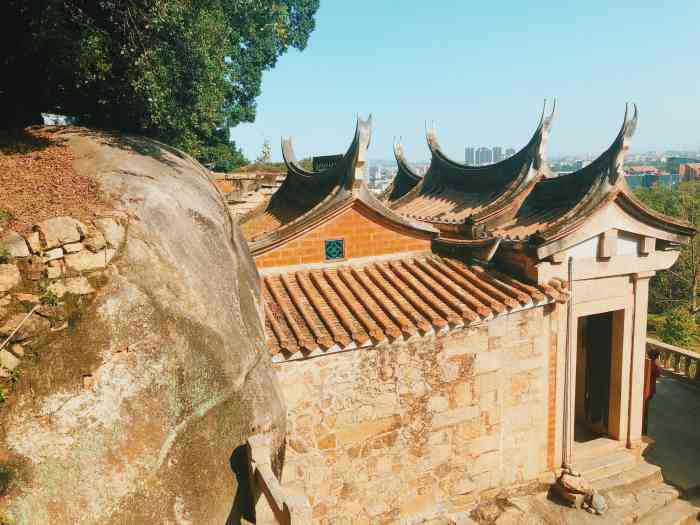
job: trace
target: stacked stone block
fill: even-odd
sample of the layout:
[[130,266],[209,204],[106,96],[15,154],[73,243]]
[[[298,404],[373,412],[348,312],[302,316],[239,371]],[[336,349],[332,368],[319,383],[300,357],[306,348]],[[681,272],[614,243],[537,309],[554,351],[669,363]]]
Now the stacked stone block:
[[532,480],[547,469],[547,455],[550,444],[547,430],[551,339],[553,307],[545,306],[513,313],[476,327],[315,358],[275,364],[288,407],[288,442],[283,478],[286,491],[306,495],[313,510],[313,519],[319,523],[414,523],[470,509],[484,494],[508,485]]
[[48,333],[60,330],[67,326],[70,307],[66,304],[69,298],[88,297],[95,293],[101,272],[105,270],[124,241],[126,216],[115,213],[94,219],[89,225],[70,217],[51,218],[35,225],[30,233],[23,235],[13,231],[0,231],[0,247],[5,259],[0,265],[0,345],[4,345],[0,353],[0,378],[9,379],[15,377],[27,350]]

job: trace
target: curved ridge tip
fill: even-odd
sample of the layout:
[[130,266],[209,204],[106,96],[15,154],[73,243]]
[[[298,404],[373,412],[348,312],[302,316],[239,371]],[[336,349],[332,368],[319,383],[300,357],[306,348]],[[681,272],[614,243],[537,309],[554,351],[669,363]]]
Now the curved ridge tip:
[[430,148],[437,147],[437,134],[435,126],[435,121],[431,121],[430,124],[426,119],[425,123],[425,127],[426,137],[428,144]]
[[626,134],[628,138],[630,137],[635,133],[638,121],[638,108],[636,103],[632,103],[633,109],[633,114],[629,122]]
[[399,140],[396,140],[396,137],[394,137],[394,141],[393,148],[395,158],[398,162],[398,160],[403,157],[403,151],[402,146]]
[[372,113],[369,113],[367,118],[363,119],[362,115],[358,112],[356,115],[357,122],[358,126],[367,126],[371,127],[372,123],[373,117]]
[[545,119],[545,114],[547,106],[548,100],[549,99],[545,98],[543,104],[541,112],[540,123],[543,123]]
[[[622,125],[619,133],[618,140],[630,139],[634,134],[636,130],[638,119],[638,108],[636,103],[625,102],[625,111]],[[632,105],[633,111],[632,115],[630,117],[630,105]]]
[[283,160],[287,166],[297,161],[296,159],[293,147],[293,141],[292,136],[288,135],[286,136],[282,136],[281,141],[281,147]]
[[547,127],[551,126],[552,121],[555,115],[557,102],[555,97],[552,100],[552,108],[548,115],[547,113],[548,99],[545,98],[544,101],[540,121],[540,126]]

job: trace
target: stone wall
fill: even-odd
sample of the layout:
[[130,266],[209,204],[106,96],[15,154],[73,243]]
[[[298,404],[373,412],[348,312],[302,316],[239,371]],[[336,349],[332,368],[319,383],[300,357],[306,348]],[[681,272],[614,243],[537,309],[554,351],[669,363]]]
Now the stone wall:
[[80,307],[92,298],[104,277],[103,272],[117,252],[124,238],[126,217],[122,214],[116,212],[99,217],[87,224],[70,217],[51,218],[35,225],[30,233],[22,235],[10,230],[0,232],[0,345],[4,345],[0,352],[0,388],[3,392],[2,397],[6,397],[19,377],[19,366],[24,358],[36,359],[33,350],[47,334],[63,331],[79,315]]
[[555,360],[557,322],[554,304],[513,313],[477,327],[382,346],[275,364],[288,408],[288,430],[283,482],[286,490],[308,496],[316,523],[416,523],[427,518],[468,510],[486,490],[532,479],[549,468],[548,452],[555,447],[548,429],[553,364]]

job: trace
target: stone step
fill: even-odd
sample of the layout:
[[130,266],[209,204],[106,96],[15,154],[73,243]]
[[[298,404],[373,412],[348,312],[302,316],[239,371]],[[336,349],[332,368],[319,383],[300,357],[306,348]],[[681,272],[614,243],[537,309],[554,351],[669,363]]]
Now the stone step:
[[620,473],[598,479],[591,482],[592,487],[600,493],[604,495],[617,490],[638,490],[647,486],[663,481],[663,479],[660,467],[643,461],[641,461],[629,468],[620,472]]
[[638,523],[641,525],[686,525],[698,523],[698,517],[699,509],[689,502],[684,500],[676,499],[667,505],[652,512],[643,517]]
[[591,483],[602,478],[616,475],[635,466],[639,459],[633,454],[624,450],[617,450],[610,453],[591,457],[580,460],[575,460],[574,466],[583,476],[585,480]]
[[[641,522],[651,516],[655,515],[676,501],[679,495],[678,490],[663,483],[658,483],[642,490],[621,490],[608,494],[607,498],[610,511],[604,516],[607,518],[606,522],[625,525]],[[657,523],[649,520],[647,524]],[[666,522],[658,522],[659,525]]]
[[622,442],[608,438],[599,438],[580,443],[576,442],[573,445],[573,456],[575,461],[586,459],[592,457],[604,455],[619,450],[624,449],[624,445]]

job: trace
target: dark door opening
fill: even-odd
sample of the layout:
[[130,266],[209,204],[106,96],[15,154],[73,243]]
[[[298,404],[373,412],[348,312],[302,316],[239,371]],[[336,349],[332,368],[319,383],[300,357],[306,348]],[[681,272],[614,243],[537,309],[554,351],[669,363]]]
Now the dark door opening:
[[575,441],[585,441],[609,434],[611,370],[612,366],[613,334],[613,311],[581,317],[578,324],[576,386],[576,422]]

